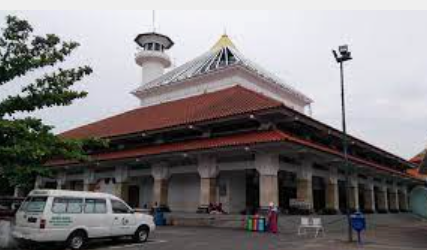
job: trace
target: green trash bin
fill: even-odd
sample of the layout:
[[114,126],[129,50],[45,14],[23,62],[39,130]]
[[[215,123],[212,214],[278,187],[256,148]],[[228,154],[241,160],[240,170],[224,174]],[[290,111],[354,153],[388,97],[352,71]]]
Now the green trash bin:
[[246,230],[248,231],[252,231],[253,229],[253,220],[251,216],[247,216],[246,221]]

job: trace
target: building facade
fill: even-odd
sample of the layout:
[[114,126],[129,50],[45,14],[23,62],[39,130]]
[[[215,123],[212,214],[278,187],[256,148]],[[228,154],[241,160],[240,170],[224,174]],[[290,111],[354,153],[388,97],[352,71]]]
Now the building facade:
[[[48,163],[58,173],[55,179],[37,178],[36,187],[110,192],[121,197],[134,207],[160,206],[166,210],[185,212],[205,212],[209,204],[221,203],[227,213],[249,213],[266,208],[271,201],[279,206],[284,213],[316,213],[334,214],[345,210],[347,203],[352,210],[362,210],[366,212],[391,212],[408,211],[408,192],[421,181],[407,173],[408,169],[414,168],[414,164],[354,137],[349,137],[349,166],[345,167],[342,146],[342,134],[338,130],[312,118],[310,112],[311,99],[244,56],[225,34],[210,50],[191,61],[166,72],[171,63],[166,51],[174,45],[170,38],[156,33],[140,34],[135,40],[140,47],[134,60],[142,67],[143,78],[141,86],[131,93],[140,100],[142,107],[65,132],[60,135],[66,138],[100,137],[110,140],[110,147],[106,149],[94,149],[90,151],[92,162],[73,162],[57,159]],[[349,176],[347,183],[345,178],[346,170]]]

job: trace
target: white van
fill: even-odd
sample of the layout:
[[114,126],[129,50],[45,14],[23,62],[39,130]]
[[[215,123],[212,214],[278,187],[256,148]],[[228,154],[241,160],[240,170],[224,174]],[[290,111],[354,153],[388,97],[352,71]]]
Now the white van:
[[16,213],[15,224],[12,234],[18,241],[51,242],[65,242],[69,248],[76,250],[83,248],[89,239],[100,238],[113,238],[125,236],[132,236],[136,242],[145,242],[151,232],[155,231],[155,224],[152,216],[135,212],[122,200],[112,195],[103,193],[56,190],[33,190]]

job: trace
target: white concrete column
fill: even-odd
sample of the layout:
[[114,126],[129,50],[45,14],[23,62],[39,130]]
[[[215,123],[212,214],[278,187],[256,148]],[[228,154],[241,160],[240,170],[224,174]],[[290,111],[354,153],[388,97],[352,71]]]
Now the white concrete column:
[[208,155],[202,155],[198,157],[198,165],[197,169],[201,179],[200,184],[200,192],[198,212],[206,212],[210,204],[216,204],[217,202],[216,197],[217,199],[217,177],[219,173],[218,164],[217,166],[216,157]]
[[39,189],[43,187],[43,178],[41,176],[37,176],[35,182],[34,189]]
[[60,190],[67,187],[64,186],[66,185],[67,177],[66,173],[64,172],[60,172],[57,176],[56,180],[57,184],[57,189]]
[[349,206],[351,210],[359,210],[359,196],[358,179],[358,175],[356,174],[352,174],[349,179],[349,181],[350,181],[348,186],[349,188],[348,192],[349,198]]
[[329,169],[329,175],[327,179],[326,188],[326,208],[330,210],[333,210],[337,212],[339,211],[339,200],[338,179],[338,168],[334,166],[330,166]]
[[365,201],[364,208],[363,208],[366,213],[371,213],[375,212],[375,201],[374,186],[374,182],[373,177],[368,177],[368,178],[365,184],[364,197]]
[[388,204],[387,185],[385,180],[382,180],[379,186],[378,199],[378,212],[383,213],[387,213],[389,209]]
[[302,163],[302,165],[298,168],[297,175],[297,200],[302,201],[308,204],[308,205],[311,211],[314,207],[313,202],[312,176],[312,167],[313,163],[310,159],[305,159]]
[[19,186],[15,186],[14,191],[14,197],[23,197],[24,195],[23,196],[22,191],[20,187]]
[[279,206],[278,182],[279,160],[279,155],[276,153],[266,153],[260,152],[255,155],[255,167],[259,174],[259,186],[260,198],[259,202],[261,209],[267,209],[270,202],[274,202],[275,206]]
[[390,211],[393,212],[398,212],[399,210],[399,199],[398,194],[397,183],[395,182],[393,182],[390,188]]
[[399,203],[399,207],[400,211],[407,212],[409,209],[407,190],[407,187],[404,185],[399,188],[400,192]]
[[96,180],[95,179],[95,173],[93,169],[86,169],[84,170],[83,179],[84,187],[84,191],[95,191]]
[[158,164],[153,164],[151,168],[151,173],[154,179],[153,196],[153,206],[157,205],[159,207],[166,210],[169,210],[168,205],[168,180],[170,176],[169,166],[165,163],[156,163]]

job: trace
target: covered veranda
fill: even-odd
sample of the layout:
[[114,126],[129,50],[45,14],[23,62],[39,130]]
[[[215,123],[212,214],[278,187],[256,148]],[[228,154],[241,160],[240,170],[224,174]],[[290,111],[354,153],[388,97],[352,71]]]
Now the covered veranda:
[[[252,213],[266,208],[270,202],[277,203],[283,213],[290,214],[306,213],[335,214],[345,211],[346,202],[348,198],[351,210],[360,210],[368,213],[379,212],[401,212],[408,211],[408,190],[418,182],[400,172],[351,157],[349,190],[346,192],[344,163],[341,153],[303,141],[279,130],[254,132],[249,134],[233,135],[212,139],[201,139],[162,146],[154,146],[136,150],[129,150],[119,153],[109,153],[96,155],[97,164],[68,164],[54,167],[60,170],[55,183],[40,178],[36,186],[41,187],[52,187],[76,190],[100,191],[112,193],[121,197],[135,208],[147,208],[157,205],[169,211],[184,212],[204,212],[210,203],[221,203],[225,211],[232,214]],[[309,211],[300,208],[294,204],[304,204]]]

